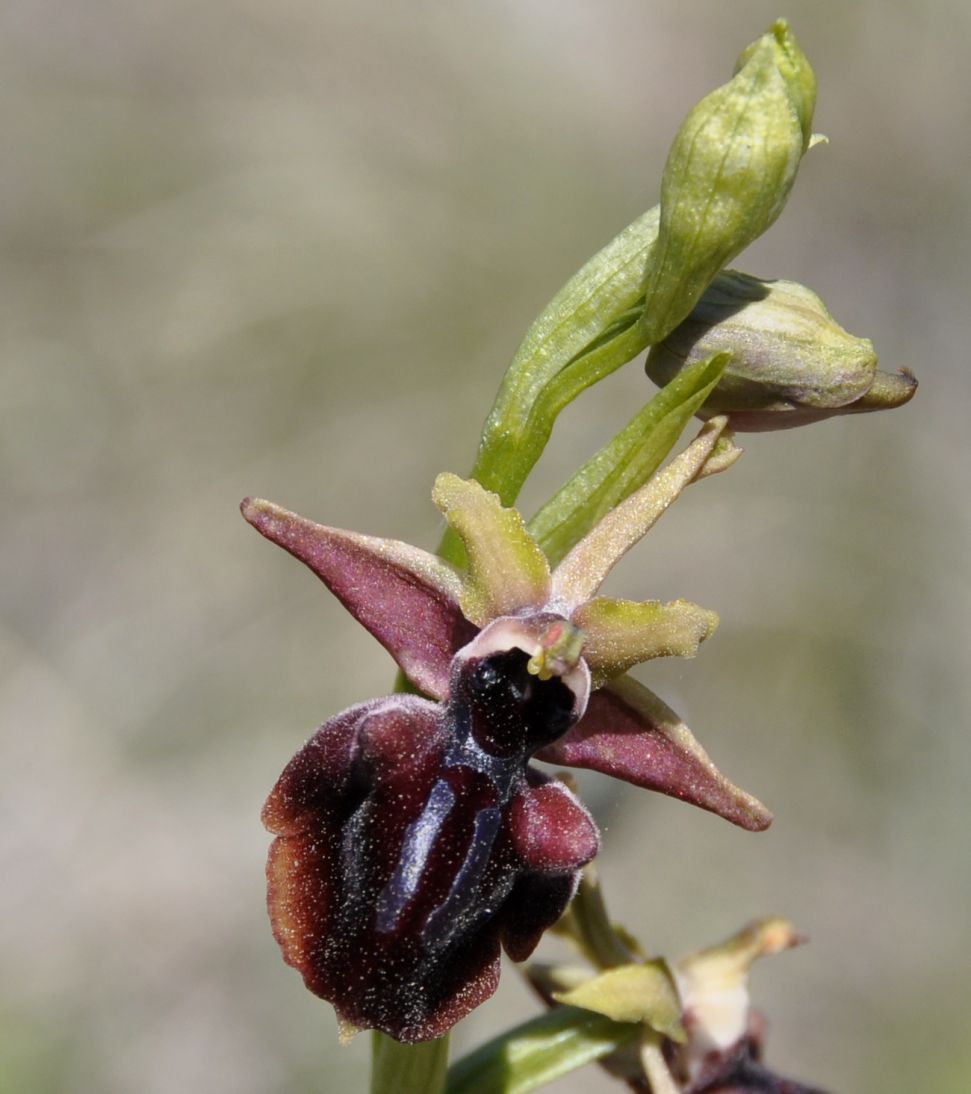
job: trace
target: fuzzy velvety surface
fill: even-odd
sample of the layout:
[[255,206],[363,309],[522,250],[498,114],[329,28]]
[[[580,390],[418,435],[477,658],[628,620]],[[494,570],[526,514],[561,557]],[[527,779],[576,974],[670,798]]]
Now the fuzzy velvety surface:
[[444,705],[409,696],[395,696],[351,708],[324,725],[287,766],[265,806],[263,820],[276,837],[268,859],[269,906],[274,932],[287,962],[299,970],[310,990],[333,1003],[344,1023],[377,1028],[406,1043],[438,1037],[493,993],[498,982],[500,945],[517,961],[526,958],[572,897],[579,869],[597,853],[598,837],[593,821],[568,790],[526,764],[531,752],[571,725],[572,696],[560,681],[541,682],[526,673],[526,655],[515,650],[460,664],[453,674],[452,699]]

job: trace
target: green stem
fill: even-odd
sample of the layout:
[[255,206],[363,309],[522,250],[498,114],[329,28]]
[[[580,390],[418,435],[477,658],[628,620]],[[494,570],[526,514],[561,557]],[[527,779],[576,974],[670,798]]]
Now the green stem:
[[641,1063],[653,1094],[679,1094],[679,1089],[664,1058],[663,1047],[663,1037],[654,1030],[646,1029],[643,1035],[640,1048]]
[[591,963],[603,970],[635,962],[637,957],[617,933],[609,919],[595,869],[591,863],[584,871],[576,894],[569,910],[576,940]]
[[436,1040],[413,1045],[403,1045],[375,1030],[372,1041],[372,1065],[370,1094],[444,1094],[449,1047],[449,1034]]

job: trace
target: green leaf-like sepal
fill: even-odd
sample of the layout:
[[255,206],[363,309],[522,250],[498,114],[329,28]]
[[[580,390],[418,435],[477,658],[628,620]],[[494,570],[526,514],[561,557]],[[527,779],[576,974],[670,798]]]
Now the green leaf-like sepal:
[[471,480],[464,480],[451,473],[443,473],[437,477],[433,492],[433,500],[464,544],[468,560],[468,573],[461,596],[461,606],[465,617],[481,627],[496,618],[531,607],[537,609],[545,605],[549,597],[550,573],[546,558],[515,509],[503,507],[499,498]]

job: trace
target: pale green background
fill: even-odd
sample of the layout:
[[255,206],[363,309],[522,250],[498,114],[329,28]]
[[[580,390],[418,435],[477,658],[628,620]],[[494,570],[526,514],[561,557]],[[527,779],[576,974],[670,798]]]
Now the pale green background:
[[[469,470],[481,417],[527,322],[582,261],[656,199],[665,149],[686,109],[729,75],[736,53],[778,14],[788,14],[822,84],[816,124],[832,141],[809,156],[782,221],[738,263],[753,273],[809,282],[850,330],[874,338],[885,367],[913,366],[923,385],[913,405],[886,416],[837,420],[795,434],[753,437],[738,468],[693,490],[611,580],[615,594],[691,598],[722,613],[721,629],[696,662],[650,667],[643,675],[684,714],[721,766],[778,812],[771,833],[753,837],[688,807],[592,777],[583,788],[604,829],[603,875],[615,912],[651,946],[673,955],[716,940],[757,914],[789,914],[813,942],[756,970],[755,995],[771,1019],[770,1062],[842,1094],[969,1091],[969,714],[968,298],[971,9],[965,3],[558,0],[430,4],[10,0],[0,11],[3,149],[0,176],[0,481],[4,499],[0,651],[0,1089],[20,1094],[281,1094],[364,1090],[367,1038],[339,1051],[332,1016],[280,962],[263,913],[261,802],[280,768],[320,720],[390,686],[392,664],[307,573],[244,526],[235,508],[243,493],[260,493],[326,522],[434,545],[440,526],[427,494],[438,469]],[[650,395],[637,362],[570,411],[525,500],[532,507]],[[510,968],[497,998],[461,1028],[460,1049],[535,1010]],[[611,1089],[596,1070],[560,1083],[561,1092]]]

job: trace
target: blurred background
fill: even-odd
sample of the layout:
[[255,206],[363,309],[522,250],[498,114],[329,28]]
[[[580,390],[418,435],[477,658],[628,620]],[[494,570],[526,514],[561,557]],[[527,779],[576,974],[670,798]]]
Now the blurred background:
[[[392,662],[301,567],[243,525],[236,503],[257,493],[327,523],[434,546],[441,527],[428,495],[436,471],[470,469],[480,424],[504,369],[532,317],[583,261],[656,200],[666,147],[689,106],[729,77],[737,53],[778,15],[788,16],[820,79],[816,127],[832,140],[808,156],[784,217],[736,264],[754,274],[809,283],[850,331],[874,339],[884,368],[913,367],[923,386],[911,406],[885,415],[836,419],[795,433],[751,436],[737,468],[692,490],[610,580],[613,595],[691,599],[721,612],[721,629],[695,662],[651,665],[641,676],[681,712],[723,769],[777,812],[773,829],[756,837],[680,804],[591,776],[582,787],[605,832],[600,868],[613,913],[655,950],[674,956],[717,941],[757,915],[787,914],[813,942],[754,970],[754,998],[770,1020],[769,1063],[840,1094],[971,1090],[969,695],[968,313],[971,7],[957,2],[529,0],[401,5],[302,0],[135,4],[113,0],[9,0],[0,10],[4,163],[0,184],[0,477],[4,499],[0,608],[0,1089],[13,1092],[274,1094],[365,1090],[368,1038],[338,1049],[333,1016],[280,961],[264,915],[262,801],[285,763],[316,725],[349,704],[390,690]],[[638,361],[587,395],[567,413],[523,500],[530,512],[652,394]],[[498,995],[459,1029],[456,1054],[536,1009],[510,967]],[[591,1069],[553,1087],[565,1093],[612,1089]]]

